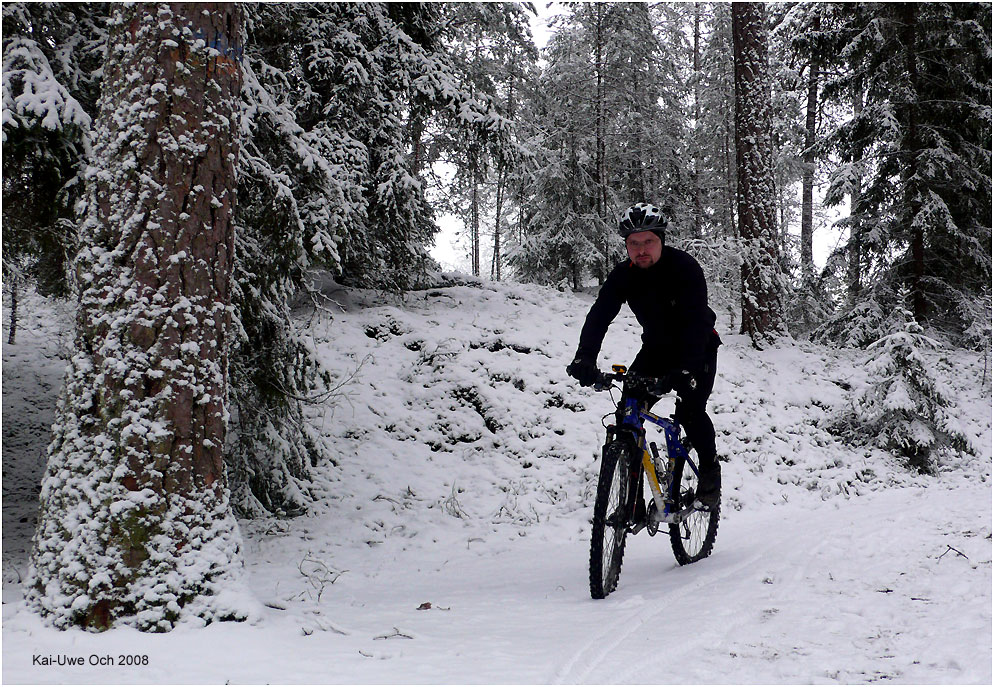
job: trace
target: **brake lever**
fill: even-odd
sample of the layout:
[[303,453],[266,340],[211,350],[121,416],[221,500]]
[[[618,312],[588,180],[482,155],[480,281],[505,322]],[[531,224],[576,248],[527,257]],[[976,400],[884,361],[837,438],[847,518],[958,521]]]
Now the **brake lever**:
[[612,389],[613,377],[605,373],[601,373],[596,381],[592,385],[595,391],[602,391]]
[[662,397],[667,395],[673,391],[672,387],[667,380],[660,378],[637,376],[633,376],[631,382],[634,388],[642,390],[656,397]]

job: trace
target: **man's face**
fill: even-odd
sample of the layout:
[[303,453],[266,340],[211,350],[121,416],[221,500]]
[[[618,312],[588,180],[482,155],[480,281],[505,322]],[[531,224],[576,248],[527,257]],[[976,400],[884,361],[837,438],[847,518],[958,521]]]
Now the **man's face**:
[[649,268],[661,258],[662,242],[657,234],[651,231],[643,231],[630,234],[626,239],[626,247],[630,258],[636,266],[645,269]]

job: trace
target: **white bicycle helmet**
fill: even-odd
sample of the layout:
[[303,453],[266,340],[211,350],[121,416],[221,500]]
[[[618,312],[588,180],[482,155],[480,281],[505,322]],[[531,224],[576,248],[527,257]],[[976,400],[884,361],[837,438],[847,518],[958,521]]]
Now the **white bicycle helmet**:
[[665,230],[667,222],[661,211],[657,206],[646,203],[638,203],[626,209],[619,218],[619,235],[624,239],[631,234],[644,231],[653,231],[660,234],[661,239]]

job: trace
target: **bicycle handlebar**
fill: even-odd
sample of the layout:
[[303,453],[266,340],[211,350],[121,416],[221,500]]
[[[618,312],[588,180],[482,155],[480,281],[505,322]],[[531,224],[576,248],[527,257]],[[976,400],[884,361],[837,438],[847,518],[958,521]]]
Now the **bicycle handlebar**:
[[610,390],[614,381],[625,382],[631,388],[644,390],[656,396],[662,396],[672,391],[672,384],[670,379],[650,377],[622,371],[608,373],[602,371],[592,386],[597,391]]

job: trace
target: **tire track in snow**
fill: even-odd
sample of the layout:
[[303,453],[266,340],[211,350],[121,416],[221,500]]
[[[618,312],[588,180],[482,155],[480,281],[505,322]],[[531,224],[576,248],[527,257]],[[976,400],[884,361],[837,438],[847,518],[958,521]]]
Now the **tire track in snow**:
[[[636,677],[647,673],[656,674],[667,666],[667,659],[675,655],[687,655],[698,647],[708,650],[716,646],[726,646],[728,638],[735,635],[740,627],[756,624],[755,618],[748,616],[744,617],[739,607],[729,606],[726,611],[717,617],[710,617],[707,626],[689,628],[687,632],[668,636],[665,643],[663,655],[653,655],[629,666],[623,672],[614,674],[611,680],[618,684],[631,682],[640,683],[646,682],[645,678],[636,679]],[[828,542],[823,539],[811,548],[798,552],[804,562],[796,567],[791,579],[791,584],[800,584],[806,579],[820,552],[827,548]],[[791,538],[787,535],[779,541],[777,546],[766,547],[764,553],[751,559],[766,558],[772,549],[776,549]],[[666,607],[659,615],[670,612],[670,606]],[[731,575],[743,566],[739,566],[735,571],[728,571]],[[706,657],[705,650],[698,654]],[[683,641],[673,641],[674,636]],[[784,560],[780,565],[788,564]],[[728,591],[729,596],[735,592]],[[736,580],[742,579],[736,575]]]
[[[922,636],[897,646],[901,633],[886,628],[903,623],[914,627],[924,622],[925,605],[918,610],[913,599],[891,609],[876,600],[890,578],[907,580],[912,570],[893,553],[917,526],[917,519],[931,503],[917,500],[938,493],[893,492],[874,499],[846,501],[836,510],[827,505],[810,512],[795,507],[726,527],[728,548],[707,560],[722,569],[682,581],[678,587],[660,593],[658,584],[647,588],[648,601],[584,643],[556,674],[557,683],[638,683],[674,681],[698,682],[747,669],[758,681],[789,682],[810,679],[812,666],[841,668],[837,658],[840,649],[857,650],[845,660],[853,664],[841,673],[849,678],[881,675],[899,679],[915,674],[914,667],[893,660],[898,646],[909,649],[930,640]],[[876,545],[883,543],[889,559],[879,561]],[[739,562],[729,561],[729,556],[740,556]],[[905,594],[914,590],[901,585]]]
[[[724,579],[735,576],[743,570],[753,565],[764,557],[765,553],[757,553],[729,568],[725,568],[703,577],[698,577],[659,598],[641,606],[633,612],[629,613],[589,640],[561,667],[557,671],[551,682],[555,684],[578,683],[582,682],[592,673],[605,663],[605,659],[634,635],[647,633],[645,627],[660,616],[666,614],[673,600],[686,597],[714,585]],[[597,652],[592,658],[588,658],[593,651]]]
[[[657,665],[664,666],[675,655],[683,655],[699,646],[707,648],[723,644],[722,639],[734,636],[739,627],[756,624],[755,617],[742,617],[740,605],[713,603],[717,592],[724,598],[741,598],[743,571],[752,571],[757,575],[769,574],[771,585],[779,578],[787,583],[790,590],[804,583],[818,563],[820,551],[840,545],[840,536],[820,537],[816,540],[798,539],[798,531],[814,532],[824,521],[827,513],[821,509],[812,515],[792,509],[790,517],[804,516],[805,524],[795,522],[789,529],[774,537],[783,516],[779,513],[743,524],[724,523],[727,547],[701,562],[722,567],[705,575],[696,575],[674,589],[646,602],[585,642],[556,672],[552,682],[556,684],[591,682],[622,683],[638,675],[636,682],[646,682],[644,675]],[[688,625],[686,631],[668,632],[674,626],[673,609],[680,602],[698,595],[712,602],[713,607],[729,609],[716,615],[713,610],[703,626]],[[643,637],[659,637],[658,646],[663,652],[638,661],[619,674],[616,653],[618,649]],[[612,667],[607,679],[589,679],[605,665]],[[852,538],[851,525],[844,514],[842,525],[848,528],[841,538],[847,540]],[[893,522],[870,528],[874,532],[892,528]],[[690,572],[702,564],[698,563],[679,569]],[[732,555],[741,557],[738,563],[727,562]],[[860,527],[860,537],[871,531]],[[781,597],[787,590],[777,589]],[[759,566],[765,560],[769,565]]]

